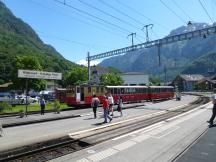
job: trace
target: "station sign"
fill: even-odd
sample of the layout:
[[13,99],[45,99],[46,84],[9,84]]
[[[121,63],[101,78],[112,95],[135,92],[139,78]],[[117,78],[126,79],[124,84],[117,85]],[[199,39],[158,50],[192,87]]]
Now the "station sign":
[[40,79],[55,80],[61,80],[62,78],[62,73],[49,72],[43,71],[39,71],[27,70],[23,70],[19,69],[18,72],[18,78],[31,78]]

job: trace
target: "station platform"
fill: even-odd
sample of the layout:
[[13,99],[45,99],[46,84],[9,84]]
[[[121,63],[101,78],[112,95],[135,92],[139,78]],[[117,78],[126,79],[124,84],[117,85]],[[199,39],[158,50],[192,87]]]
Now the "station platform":
[[70,155],[68,155],[52,160],[52,162],[57,162],[61,161],[68,162],[72,161],[79,162],[107,162],[111,161],[138,162],[158,162],[156,161],[165,162],[204,162],[202,161],[211,162],[215,162],[216,146],[216,127],[208,128],[208,123],[206,122],[211,115],[212,104],[208,102],[205,106],[199,107],[195,110],[169,119],[152,125],[143,129],[129,133],[108,141],[92,147],[74,153]]
[[[206,122],[211,114],[211,104],[207,108],[197,108],[197,110],[175,118],[155,124],[139,132],[135,132],[126,136],[103,143],[90,148],[79,151],[71,155],[64,156],[58,159],[52,160],[52,162],[67,161],[77,161],[87,160],[84,162],[92,162],[101,161],[105,162],[112,161],[136,162],[145,161],[158,161],[165,162],[169,161],[183,150],[184,152],[174,160],[178,162],[189,161],[208,161],[214,162],[216,143],[216,127],[208,128],[208,124]],[[59,114],[52,113],[45,113],[45,115],[35,114],[22,118],[17,116],[4,118],[0,118],[0,121],[3,125],[4,132],[2,137],[0,137],[0,152],[5,150],[32,144],[50,139],[59,137],[84,130],[99,127],[98,123],[103,122],[102,109],[100,106],[98,113],[98,118],[93,120],[92,108],[69,111],[63,111]],[[149,116],[155,113],[169,109],[178,108],[181,106],[186,105],[197,99],[197,97],[185,95],[181,101],[170,100],[159,103],[152,103],[148,102],[144,103],[137,103],[137,107],[131,104],[124,104],[123,117],[119,117],[119,112],[114,112],[115,116],[114,120],[106,126],[142,115]],[[25,126],[21,126],[13,127],[18,123]],[[48,120],[55,120],[52,122],[44,122]],[[99,155],[101,155],[100,160],[96,160]],[[63,118],[68,120],[57,120]],[[201,138],[199,134],[203,134]],[[194,139],[198,139],[195,142]],[[35,124],[30,124],[35,122]]]
[[186,150],[185,151],[176,161],[177,162],[215,162],[216,160],[216,125],[213,126],[215,127],[207,128],[205,132],[205,133],[201,135],[201,137],[197,140]]
[[[73,110],[73,108],[70,109],[72,110],[62,111],[58,114],[53,112],[48,112],[44,114],[46,115],[41,115],[40,113],[32,114],[25,115],[23,118],[20,118],[19,115],[17,115],[6,117],[1,117],[0,115],[0,124],[1,124],[3,128],[9,127],[13,127],[15,126],[31,124],[36,123],[52,121],[57,120],[73,118],[84,116],[89,116],[93,114],[92,109],[93,108],[89,108],[81,109],[83,108]],[[136,107],[143,106],[146,104],[144,103],[136,103],[132,104],[125,104],[124,109],[134,108]],[[102,114],[102,108],[100,107],[98,107],[98,114]],[[114,106],[115,108],[118,106]]]

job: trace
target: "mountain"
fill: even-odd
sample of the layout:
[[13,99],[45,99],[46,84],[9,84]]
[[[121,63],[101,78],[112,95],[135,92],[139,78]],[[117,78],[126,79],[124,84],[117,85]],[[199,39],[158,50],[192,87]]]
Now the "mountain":
[[0,1],[0,61],[1,59],[0,66],[0,82],[5,82],[9,81],[9,75],[13,68],[12,61],[16,56],[20,56],[27,55],[36,56],[39,60],[40,63],[44,70],[44,71],[48,71],[61,72],[64,70],[71,69],[71,67],[76,66],[76,64],[67,60],[60,54],[50,45],[44,44],[33,29],[27,24],[20,19],[14,16],[12,12]]
[[[181,73],[190,74],[201,74],[206,75],[210,72],[216,73],[216,36],[204,36],[202,37],[193,39],[165,45],[162,46],[160,55],[161,59],[161,66],[159,66],[159,62],[158,51],[156,47],[134,51],[129,52],[124,55],[113,57],[103,61],[98,65],[106,67],[112,66],[124,72],[142,72],[150,75],[160,77],[163,81],[165,77],[169,80],[173,80],[177,74]],[[205,23],[195,23],[190,27],[183,26],[171,31],[168,36],[174,35],[186,32],[192,30],[201,29],[209,25]]]

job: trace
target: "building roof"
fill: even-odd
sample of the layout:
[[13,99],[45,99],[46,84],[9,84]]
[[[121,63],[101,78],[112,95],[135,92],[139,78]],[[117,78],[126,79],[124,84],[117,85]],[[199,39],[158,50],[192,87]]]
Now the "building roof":
[[122,75],[146,75],[144,73],[138,72],[129,72],[121,74]]
[[181,74],[180,77],[187,81],[198,81],[203,79],[205,77],[203,75],[195,74]]
[[14,83],[6,83],[1,85],[0,84],[0,88],[6,88],[10,85]]

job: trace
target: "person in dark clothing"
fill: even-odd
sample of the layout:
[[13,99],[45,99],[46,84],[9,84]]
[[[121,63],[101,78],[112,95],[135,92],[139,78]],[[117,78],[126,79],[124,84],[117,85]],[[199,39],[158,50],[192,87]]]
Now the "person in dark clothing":
[[97,108],[100,103],[100,101],[97,96],[96,98],[96,95],[93,95],[93,97],[91,103],[92,109],[93,107],[94,118],[97,118]]
[[45,107],[45,101],[42,97],[40,100],[41,114],[42,115],[44,115]]
[[212,115],[209,121],[206,121],[210,124],[209,127],[213,127],[213,122],[215,118],[216,114],[216,87],[214,90],[214,94],[212,96],[212,100],[213,106]]

